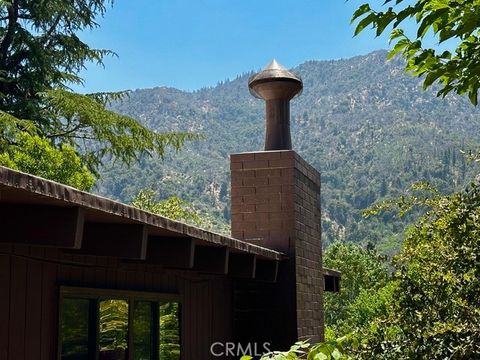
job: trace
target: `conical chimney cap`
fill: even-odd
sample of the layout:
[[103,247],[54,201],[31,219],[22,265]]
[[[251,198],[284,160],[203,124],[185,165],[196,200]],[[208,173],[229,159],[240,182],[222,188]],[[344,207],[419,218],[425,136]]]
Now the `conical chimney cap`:
[[261,99],[265,99],[264,95],[259,93],[258,85],[269,83],[272,83],[272,88],[278,87],[273,84],[275,82],[285,82],[289,83],[295,90],[291,97],[301,92],[303,85],[301,77],[293,73],[288,70],[274,59],[273,59],[271,63],[258,73],[253,75],[248,82],[249,89],[251,94],[256,97]]

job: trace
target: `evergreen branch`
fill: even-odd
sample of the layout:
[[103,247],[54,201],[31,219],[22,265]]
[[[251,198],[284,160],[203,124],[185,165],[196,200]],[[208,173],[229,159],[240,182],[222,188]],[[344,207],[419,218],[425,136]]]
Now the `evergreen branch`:
[[1,56],[0,61],[3,65],[6,59],[8,50],[12,42],[14,32],[16,27],[18,16],[18,0],[13,0],[11,4],[8,8],[8,23],[7,30],[4,36],[0,42],[0,54]]
[[59,24],[63,16],[63,14],[58,14],[60,15],[57,15],[53,23],[47,31],[42,35],[43,39],[42,44],[47,47],[49,47],[52,40],[52,36],[55,30]]
[[[87,138],[105,145],[106,153],[103,155],[111,155],[124,163],[128,164],[144,155],[151,156],[155,154],[163,158],[167,146],[178,151],[186,141],[201,139],[199,135],[185,132],[171,133],[159,133],[150,130],[138,123],[135,119],[107,110],[104,103],[110,96],[109,94],[97,94],[93,96],[80,95],[61,89],[55,89],[41,95],[49,105],[49,111],[52,118],[51,123],[55,123],[54,119],[70,119],[76,122],[76,126],[63,135],[69,139],[82,139]],[[57,128],[63,127],[62,123],[56,120]],[[61,134],[66,131],[58,131],[53,134]],[[86,132],[80,135],[78,129]],[[122,95],[112,94],[114,98]]]

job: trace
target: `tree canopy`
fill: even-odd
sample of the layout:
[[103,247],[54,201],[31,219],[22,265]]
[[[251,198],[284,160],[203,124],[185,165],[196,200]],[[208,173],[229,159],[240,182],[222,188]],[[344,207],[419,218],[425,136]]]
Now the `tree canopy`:
[[159,192],[152,190],[142,189],[134,196],[130,203],[133,206],[146,211],[197,226],[201,227],[208,230],[228,235],[230,234],[230,228],[225,224],[220,222],[209,213],[200,211],[197,209],[190,203],[175,195],[163,199],[159,199]]
[[[135,120],[115,113],[107,109],[109,101],[121,99],[127,93],[107,93],[84,95],[74,93],[68,87],[73,84],[83,84],[79,73],[90,61],[103,66],[103,57],[116,54],[109,50],[92,48],[80,39],[80,32],[98,27],[96,17],[103,16],[112,0],[93,0],[86,2],[82,0],[13,0],[0,2],[0,153],[4,153],[2,165],[16,163],[13,154],[21,152],[26,133],[47,140],[37,144],[45,150],[48,145],[58,151],[48,153],[62,158],[66,146],[74,152],[79,162],[95,175],[101,163],[110,156],[126,164],[142,156],[156,154],[162,156],[167,146],[178,150],[185,141],[197,137],[189,133],[160,133],[150,130]],[[48,174],[51,179],[69,183],[61,174],[66,169],[57,167],[58,175],[50,165],[50,170],[35,172],[38,176]],[[32,172],[32,168],[24,168],[20,162],[15,167]],[[63,161],[53,161],[63,165]],[[68,184],[77,186],[76,182]],[[7,155],[10,160],[6,162]]]
[[17,135],[16,140],[16,144],[9,147],[8,151],[0,154],[0,164],[11,168],[46,178],[55,180],[62,183],[67,184],[81,190],[88,190],[95,184],[95,178],[93,175],[82,162],[80,158],[72,147],[67,144],[63,144],[58,148],[51,145],[47,139],[24,132]]
[[423,206],[429,210],[417,223],[407,231],[402,253],[396,258],[394,276],[398,284],[399,290],[391,300],[388,315],[377,319],[372,323],[367,336],[363,333],[364,344],[359,349],[359,358],[392,359],[480,359],[480,270],[478,260],[480,256],[480,188],[476,182],[465,190],[446,197],[435,192],[430,195],[416,193],[397,202],[400,211],[407,211],[415,206]]
[[366,323],[377,315],[377,309],[383,305],[375,303],[382,300],[382,292],[389,279],[389,271],[385,257],[379,255],[372,246],[366,248],[354,243],[347,243],[335,242],[326,248],[322,262],[325,267],[336,269],[342,273],[341,288],[340,293],[324,293],[324,304],[325,322],[327,330],[331,332],[328,337],[335,335],[343,335],[353,330],[360,325]]
[[[444,96],[453,91],[459,94],[467,94],[474,105],[478,104],[478,92],[480,84],[480,0],[418,0],[414,1],[398,0],[385,0],[382,6],[375,10],[369,3],[362,4],[353,15],[352,22],[356,22],[355,35],[372,25],[377,36],[386,32],[390,32],[390,40],[394,45],[389,56],[400,54],[407,60],[406,69],[415,75],[423,77],[423,84],[426,89],[434,83],[439,83],[441,87],[438,92],[438,96]],[[426,47],[423,40],[432,35],[441,44],[448,42],[447,50],[443,50]],[[416,33],[412,35],[407,33],[406,28],[410,20],[416,22]]]
[[96,17],[104,15],[107,6],[114,3],[110,0],[92,0],[87,2],[80,0],[12,0],[0,2],[0,67],[1,71],[0,92],[0,109],[17,117],[41,122],[44,107],[41,94],[47,90],[67,87],[69,83],[81,83],[82,80],[78,74],[85,66],[86,62],[92,61],[101,64],[104,56],[113,54],[110,50],[93,49],[79,38],[79,32],[97,27]]
[[192,207],[192,205],[176,196],[169,197],[168,199],[157,201],[158,194],[154,191],[150,190],[141,190],[134,198],[131,203],[131,205],[140,209],[159,215],[165,216],[175,220],[179,220],[192,223],[198,225],[201,223],[201,217]]

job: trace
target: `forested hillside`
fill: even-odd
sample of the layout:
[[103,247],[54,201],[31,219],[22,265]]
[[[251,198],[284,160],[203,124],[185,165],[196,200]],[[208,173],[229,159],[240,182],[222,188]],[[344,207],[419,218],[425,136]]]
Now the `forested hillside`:
[[[474,148],[480,143],[480,113],[466,99],[451,95],[444,99],[435,98],[435,91],[422,92],[420,80],[404,74],[401,58],[386,62],[386,51],[379,51],[367,55],[339,61],[309,61],[294,69],[304,80],[304,93],[292,102],[292,132],[294,149],[322,173],[322,199],[324,238],[326,243],[337,237],[352,241],[378,243],[382,251],[392,251],[399,243],[405,221],[388,214],[378,218],[364,220],[360,212],[378,200],[402,194],[413,181],[427,180],[444,192],[449,192],[459,188],[475,174],[475,168],[465,161],[462,151]],[[247,81],[250,74],[245,74],[233,80],[221,82],[215,87],[192,92],[185,92],[169,88],[158,88],[133,91],[128,99],[113,106],[114,110],[134,117],[157,131],[188,130],[204,135],[205,139],[188,144],[181,152],[168,155],[166,159],[144,159],[128,170],[113,164],[104,170],[96,192],[128,202],[141,189],[157,190],[163,198],[175,194],[219,218],[229,221],[229,154],[262,149],[264,132],[264,103],[252,97],[248,92]]]

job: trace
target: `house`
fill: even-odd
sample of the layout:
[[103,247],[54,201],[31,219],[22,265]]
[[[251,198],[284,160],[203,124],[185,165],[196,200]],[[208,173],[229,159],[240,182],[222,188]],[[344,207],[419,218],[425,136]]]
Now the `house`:
[[274,63],[249,81],[252,93],[267,101],[266,151],[232,155],[232,237],[223,236],[159,216],[98,196],[0,166],[0,360],[93,360],[145,360],[149,359],[180,360],[238,359],[243,353],[258,355],[268,350],[286,348],[298,339],[322,340],[323,336],[323,291],[339,291],[340,273],[322,268],[320,216],[320,175],[291,148],[289,125],[289,101],[302,87],[301,79]]

